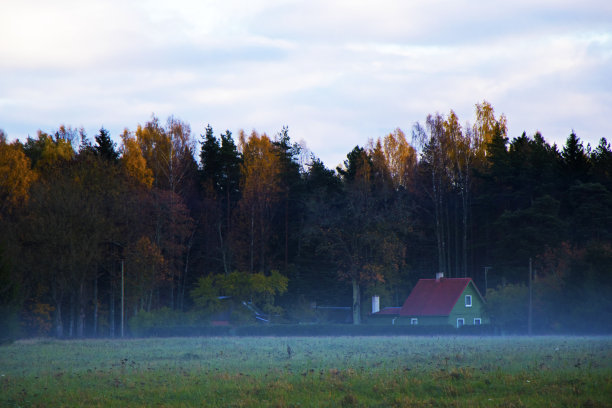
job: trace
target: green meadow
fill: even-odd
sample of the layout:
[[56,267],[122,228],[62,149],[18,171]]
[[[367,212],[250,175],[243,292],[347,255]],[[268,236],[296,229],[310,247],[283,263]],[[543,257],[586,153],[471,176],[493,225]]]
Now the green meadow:
[[402,337],[218,337],[64,341],[44,339],[26,340],[0,347],[0,407],[361,407],[612,407],[612,337]]

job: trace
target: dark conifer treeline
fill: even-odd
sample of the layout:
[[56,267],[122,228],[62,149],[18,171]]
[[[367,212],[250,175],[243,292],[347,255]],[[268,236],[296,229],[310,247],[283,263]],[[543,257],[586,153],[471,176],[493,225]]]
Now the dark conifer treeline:
[[367,315],[364,299],[377,293],[383,306],[400,306],[418,279],[442,272],[448,277],[472,277],[487,298],[490,316],[502,329],[525,330],[529,258],[534,264],[534,322],[541,331],[611,331],[612,313],[612,149],[604,138],[596,147],[585,146],[573,132],[563,147],[552,146],[539,134],[508,139],[504,116],[496,118],[492,107],[486,102],[476,105],[476,123],[461,125],[455,113],[430,115],[423,125],[415,124],[410,139],[400,130],[349,151],[344,165],[332,171],[313,155],[307,160],[301,147],[291,141],[287,127],[273,137],[253,132],[235,137],[228,131],[217,136],[209,125],[201,139],[198,159],[190,126],[171,116],[164,125],[157,118],[122,134],[119,148],[103,127],[91,142],[82,131],[62,127],[53,134],[40,133],[23,144],[0,138],[0,319],[6,333],[19,327],[25,335],[54,335],[59,337],[118,336],[120,331],[122,282],[125,319],[164,308],[205,316],[213,312],[217,295],[244,297],[292,322],[311,316],[310,303],[352,307],[355,323]]

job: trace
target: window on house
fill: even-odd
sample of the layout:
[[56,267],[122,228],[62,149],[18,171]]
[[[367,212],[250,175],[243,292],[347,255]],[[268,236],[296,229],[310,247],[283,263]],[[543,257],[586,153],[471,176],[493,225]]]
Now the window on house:
[[411,318],[410,324],[413,325],[418,325],[418,318]]
[[465,298],[465,307],[472,307],[472,296],[470,295],[466,295]]
[[457,328],[458,328],[462,327],[465,323],[464,318],[457,318]]
[[481,325],[481,318],[474,318],[474,325]]

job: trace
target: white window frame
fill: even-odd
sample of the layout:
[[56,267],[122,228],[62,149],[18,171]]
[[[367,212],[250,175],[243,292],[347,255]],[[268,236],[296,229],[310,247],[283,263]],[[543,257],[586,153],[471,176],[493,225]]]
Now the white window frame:
[[465,295],[465,307],[472,307],[472,296],[470,295]]
[[418,318],[411,318],[410,323],[412,325],[418,325]]
[[[459,328],[465,325],[465,319],[463,318],[457,318],[457,326],[455,327]],[[460,324],[461,321],[461,326]]]
[[482,323],[481,318],[474,318],[474,325],[481,325]]

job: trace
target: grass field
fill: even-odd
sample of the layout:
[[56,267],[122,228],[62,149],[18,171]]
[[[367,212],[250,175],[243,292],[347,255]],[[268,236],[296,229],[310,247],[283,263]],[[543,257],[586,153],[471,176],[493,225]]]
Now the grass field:
[[262,406],[285,407],[541,407],[612,407],[612,337],[477,338],[471,337],[316,337],[280,338],[228,337],[224,338],[190,338],[62,341],[44,339],[24,341],[0,347],[0,406],[5,407],[108,407],[258,407]]

